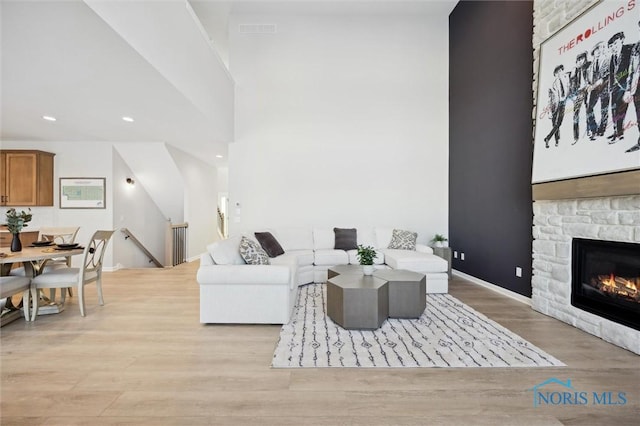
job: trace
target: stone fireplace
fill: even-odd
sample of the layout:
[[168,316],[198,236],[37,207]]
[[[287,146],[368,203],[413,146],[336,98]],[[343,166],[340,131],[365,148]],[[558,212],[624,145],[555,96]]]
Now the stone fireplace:
[[[633,275],[640,270],[640,260],[633,255],[633,249],[640,246],[640,195],[572,200],[534,201],[532,304],[533,309],[572,325],[616,345],[640,354],[640,332],[625,320],[617,322],[597,311],[602,306],[587,311],[584,306],[577,307],[572,304],[572,279],[588,282],[582,292],[607,305],[614,294],[608,294],[609,289],[602,287],[608,284],[624,286],[626,278],[637,279],[637,275]],[[596,241],[592,245],[600,247],[606,242],[613,243],[615,254],[608,260],[601,258],[601,251],[596,250],[590,255],[586,273],[588,277],[577,277],[574,268],[574,240]],[[630,290],[628,296],[622,296],[617,300],[619,307],[631,307],[631,319],[638,317],[638,305],[633,305],[637,293]],[[612,266],[616,271],[605,272],[606,265],[611,265],[611,260],[617,260],[618,266]],[[608,282],[613,272],[613,283]],[[585,256],[575,251],[575,256]],[[616,251],[622,247],[624,253]],[[594,282],[602,279],[606,283]]]
[[[532,302],[533,309],[572,325],[616,345],[640,355],[640,332],[636,329],[572,305],[572,258],[573,239],[581,239],[640,244],[640,188],[638,184],[640,171],[631,172],[622,173],[568,180],[553,185],[542,193],[537,192],[537,185],[533,185],[534,204]],[[599,0],[556,1],[552,0],[534,0],[534,28],[533,37],[534,59],[534,79],[532,87],[536,98],[540,45],[557,31],[585,11]],[[537,116],[534,103],[533,118]]]

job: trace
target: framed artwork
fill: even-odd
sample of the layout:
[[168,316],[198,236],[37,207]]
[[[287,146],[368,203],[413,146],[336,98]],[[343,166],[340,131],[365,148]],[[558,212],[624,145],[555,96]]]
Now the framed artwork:
[[59,190],[60,204],[61,209],[106,209],[106,178],[100,178],[64,177],[59,179],[60,186]]
[[640,91],[638,82],[640,74],[640,0],[609,0],[599,2],[560,30],[541,45],[539,66],[532,183],[540,183],[631,170],[640,168],[640,134],[638,127],[640,116]]

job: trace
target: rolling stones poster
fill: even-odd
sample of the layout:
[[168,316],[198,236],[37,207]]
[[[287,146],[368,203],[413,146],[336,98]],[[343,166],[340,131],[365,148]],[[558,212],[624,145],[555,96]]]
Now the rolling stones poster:
[[532,182],[537,183],[636,169],[640,169],[640,133],[638,127],[640,116],[640,0],[605,0],[598,3],[540,45],[540,54]]

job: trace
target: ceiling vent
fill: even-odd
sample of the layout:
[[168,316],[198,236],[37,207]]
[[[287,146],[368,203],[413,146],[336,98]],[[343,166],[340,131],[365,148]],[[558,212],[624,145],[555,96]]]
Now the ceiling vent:
[[239,33],[244,34],[277,34],[277,24],[239,24]]

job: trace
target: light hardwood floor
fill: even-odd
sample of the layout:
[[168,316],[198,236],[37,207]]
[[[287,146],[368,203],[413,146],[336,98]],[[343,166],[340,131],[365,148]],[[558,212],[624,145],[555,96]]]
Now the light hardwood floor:
[[[280,327],[260,325],[203,325],[199,323],[199,295],[195,277],[197,262],[170,269],[125,270],[104,274],[105,307],[98,306],[94,287],[87,287],[87,317],[81,318],[75,295],[61,314],[41,316],[32,324],[21,319],[1,328],[1,425],[216,425],[220,424],[317,425],[634,425],[640,424],[640,357],[530,309],[530,307],[458,278],[451,280],[450,293],[566,363],[567,367],[543,368],[367,369],[270,369],[270,364]],[[526,390],[551,377],[571,381],[576,391],[626,393],[626,406],[533,406],[532,393]]]

